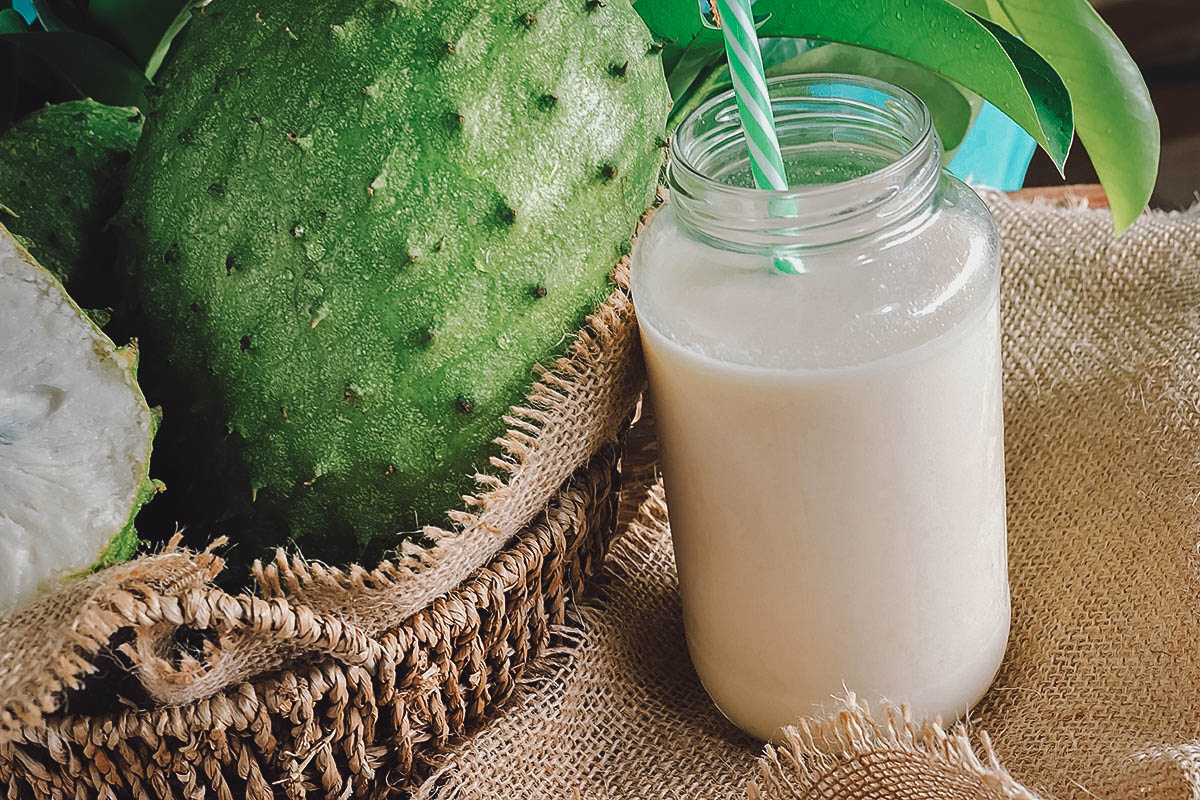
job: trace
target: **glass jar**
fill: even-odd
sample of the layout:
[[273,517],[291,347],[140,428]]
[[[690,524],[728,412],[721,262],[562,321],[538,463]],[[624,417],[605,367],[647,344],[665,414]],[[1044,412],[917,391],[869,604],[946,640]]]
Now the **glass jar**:
[[669,198],[641,233],[633,253],[632,286],[648,368],[690,653],[702,682],[721,711],[743,730],[766,740],[781,726],[824,710],[847,689],[864,699],[909,703],[916,714],[957,719],[983,695],[1001,663],[1009,630],[997,236],[987,208],[972,190],[941,169],[941,145],[923,102],[905,90],[866,77],[807,75],[772,79],[769,87],[791,190],[754,190],[733,93],[719,95],[692,112],[674,135],[668,171]]

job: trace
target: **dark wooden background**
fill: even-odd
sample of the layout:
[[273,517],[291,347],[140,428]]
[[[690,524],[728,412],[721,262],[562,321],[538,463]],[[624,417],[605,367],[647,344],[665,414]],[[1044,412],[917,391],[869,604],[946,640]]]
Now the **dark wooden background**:
[[[1101,12],[1138,62],[1148,83],[1162,127],[1162,160],[1157,187],[1151,205],[1160,208],[1182,208],[1197,201],[1200,190],[1200,0],[1122,0],[1101,5]],[[1083,149],[1076,141],[1066,167],[1067,182],[1073,184],[1091,184],[1096,182],[1096,174]],[[1026,186],[1061,186],[1063,182],[1047,157],[1039,151],[1032,162]]]

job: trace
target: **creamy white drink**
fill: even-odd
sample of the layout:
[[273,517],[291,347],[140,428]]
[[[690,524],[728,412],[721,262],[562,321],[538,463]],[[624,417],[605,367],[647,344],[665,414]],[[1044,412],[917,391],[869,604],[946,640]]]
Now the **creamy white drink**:
[[[674,197],[644,231],[634,257],[633,287],[656,414],[689,650],[702,682],[722,712],[752,735],[769,739],[778,728],[829,707],[847,689],[866,699],[909,703],[918,715],[958,718],[985,693],[1004,655],[1009,623],[997,267],[994,234],[978,197],[939,172],[934,151],[880,182],[878,145],[803,142],[788,151],[787,114],[780,123],[789,170],[811,176],[815,162],[836,164],[840,179],[860,155],[865,173],[798,193],[789,207],[809,216],[786,232],[797,246],[787,250],[801,274],[785,275],[771,265],[778,248],[755,252],[755,235],[778,221],[757,224],[740,199],[673,170]],[[879,200],[880,225],[863,219],[855,193]],[[899,206],[889,184],[922,194],[923,201]],[[708,177],[726,184],[739,182],[737,163]],[[848,244],[834,228],[857,220]],[[848,208],[831,226],[811,221]],[[675,148],[688,147],[686,122]],[[734,224],[721,231],[722,207]]]

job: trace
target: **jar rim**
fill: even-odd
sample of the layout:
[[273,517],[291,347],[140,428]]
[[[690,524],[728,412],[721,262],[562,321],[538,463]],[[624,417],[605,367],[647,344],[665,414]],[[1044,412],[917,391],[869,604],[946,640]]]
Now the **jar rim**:
[[767,85],[786,166],[792,154],[829,152],[830,158],[825,167],[814,161],[812,179],[783,190],[764,190],[731,181],[730,176],[736,173],[744,180],[750,157],[733,89],[714,94],[686,116],[673,135],[666,179],[684,226],[696,237],[750,252],[765,247],[818,248],[890,231],[898,232],[929,209],[942,172],[941,147],[929,110],[914,92],[872,77],[831,73],[803,73],[770,78]]
[[[874,179],[884,178],[910,170],[917,161],[923,160],[930,140],[935,134],[931,113],[923,101],[913,92],[897,85],[869,76],[824,72],[781,75],[767,79],[768,96],[774,105],[775,88],[783,86],[814,86],[840,84],[876,91],[903,105],[918,118],[918,129],[904,153],[881,168],[847,180],[824,184],[805,184],[784,190],[739,187],[719,180],[707,174],[694,164],[687,154],[672,141],[671,160],[708,191],[739,193],[753,192],[757,196],[809,198],[847,189],[857,183],[865,184]],[[680,124],[672,138],[676,140],[685,126],[717,108],[736,105],[735,91],[731,88],[714,95],[688,114]],[[812,99],[826,99],[842,102],[854,102],[837,95],[822,96],[814,95]]]

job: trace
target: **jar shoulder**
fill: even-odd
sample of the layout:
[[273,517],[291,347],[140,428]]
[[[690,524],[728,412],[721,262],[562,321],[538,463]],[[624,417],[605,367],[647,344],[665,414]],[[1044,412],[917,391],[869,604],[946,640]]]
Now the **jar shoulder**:
[[995,225],[983,200],[968,186],[946,174],[940,182],[930,209],[905,225],[887,229],[886,235],[864,237],[800,253],[801,274],[785,275],[772,268],[772,253],[741,253],[699,240],[678,224],[677,211],[670,200],[654,214],[640,234],[633,253],[632,280],[635,304],[641,321],[681,345],[726,360],[784,368],[827,368],[859,364],[917,347],[977,318],[996,301],[999,281],[999,246]]

